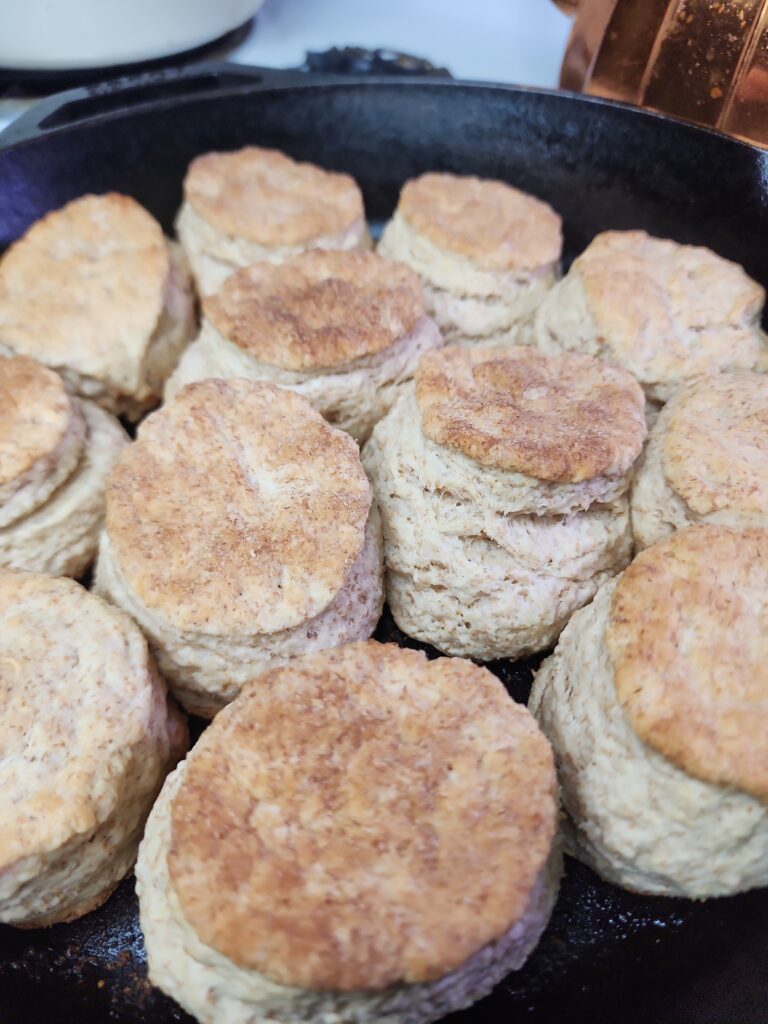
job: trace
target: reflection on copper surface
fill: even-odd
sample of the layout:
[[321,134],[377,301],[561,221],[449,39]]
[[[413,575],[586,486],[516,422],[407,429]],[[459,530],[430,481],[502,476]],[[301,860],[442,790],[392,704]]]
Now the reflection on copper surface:
[[739,137],[768,145],[768,3],[764,3],[754,30],[751,46],[746,49],[734,80],[719,127]]
[[634,103],[640,103],[640,89],[657,40],[657,31],[669,5],[667,0],[642,0],[638,3],[619,0],[616,4],[594,66],[593,80],[595,94]]
[[674,14],[663,26],[641,101],[643,105],[669,112],[690,120],[716,125],[726,104],[728,90],[762,5],[762,0],[683,0],[674,5]]
[[561,86],[667,112],[768,146],[768,0],[581,0],[562,67]]
[[560,83],[562,88],[580,91],[583,87],[583,83],[591,77],[593,63],[605,34],[606,28],[616,6],[617,0],[584,0],[576,17],[567,48],[567,59],[563,64]]

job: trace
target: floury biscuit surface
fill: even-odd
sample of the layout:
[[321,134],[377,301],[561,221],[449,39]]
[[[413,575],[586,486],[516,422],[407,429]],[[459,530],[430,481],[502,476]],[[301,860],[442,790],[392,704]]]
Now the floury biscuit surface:
[[115,418],[90,402],[70,395],[59,376],[39,363],[22,357],[0,358],[0,565],[54,574],[78,576],[86,570],[95,556],[105,511],[104,492],[108,475],[129,440]]
[[214,293],[234,270],[259,261],[281,262],[308,249],[347,249],[371,248],[360,189],[350,176],[296,161],[279,151],[250,146],[231,152],[214,152],[201,155],[190,164],[184,183],[184,201],[177,219],[177,232],[189,259],[201,295]]
[[152,979],[202,1021],[235,1024],[262,1018],[284,1021],[428,1021],[473,1002],[525,959],[541,933],[554,900],[561,865],[555,839],[557,808],[551,752],[530,717],[486,670],[457,659],[428,661],[423,654],[369,641],[306,657],[255,680],[214,722],[183,767],[168,781],[147,829],[137,868],[141,913]]
[[127,196],[111,193],[80,197],[36,222],[0,259],[0,354],[17,354],[32,357],[58,371],[77,394],[95,401],[109,411],[137,418],[160,399],[164,383],[194,331],[194,298],[184,258],[179,248],[166,240],[158,223],[136,202]]
[[146,642],[129,618],[69,580],[2,569],[0,573],[0,689],[4,711],[0,725],[0,921],[23,927],[39,927],[79,917],[102,903],[133,864],[145,820],[165,776],[187,748],[187,727],[175,706],[169,706],[165,688],[148,653]]
[[592,604],[575,614],[555,650],[536,675],[529,706],[555,748],[571,850],[608,880],[639,892],[699,898],[730,894],[768,883],[768,757],[764,741],[767,678],[765,649],[768,583],[768,534],[761,529],[738,530],[703,524],[685,529],[640,553],[621,578],[602,587]]
[[176,398],[143,422],[136,440],[113,472],[107,493],[107,520],[95,578],[98,590],[130,612],[146,632],[175,694],[190,711],[210,717],[236,695],[241,686],[270,663],[371,635],[382,606],[380,522],[354,440],[328,425],[303,398],[267,383],[241,380],[205,380],[185,387]]
[[86,437],[86,428],[78,403],[68,394],[60,377],[34,360],[11,356],[0,361],[0,526],[8,524],[42,503],[74,469],[80,460]]
[[533,479],[568,486],[601,479],[606,489],[615,490],[638,455],[645,428],[642,393],[626,372],[599,365],[593,358],[576,355],[549,357],[517,347],[501,353],[480,349],[464,353],[454,348],[422,360],[416,379],[416,395],[424,434],[430,441],[460,453],[489,468],[518,473]]
[[394,402],[403,381],[411,378],[421,354],[443,343],[437,326],[425,315],[423,292],[418,276],[406,265],[388,262],[369,252],[316,251],[297,256],[278,266],[266,263],[254,264],[233,274],[214,295],[203,301],[204,320],[200,336],[186,352],[165,390],[167,399],[191,381],[212,377],[240,377],[269,381],[303,395],[330,422],[362,441]]
[[407,182],[403,188],[397,210],[384,231],[378,250],[383,256],[410,264],[423,280],[428,313],[434,318],[447,340],[461,344],[512,344],[517,325],[530,316],[557,279],[562,246],[561,219],[547,204],[502,182],[432,172]]
[[677,529],[703,521],[738,527],[768,526],[768,378],[761,373],[727,373],[701,378],[679,390],[661,411],[634,479],[631,498],[633,534],[639,548],[659,541]]
[[376,428],[362,455],[380,506],[384,530],[387,597],[397,623],[405,632],[446,652],[486,660],[538,651],[553,642],[574,610],[590,600],[599,585],[626,565],[632,553],[627,494],[632,466],[645,436],[642,390],[629,376],[586,357],[549,358],[525,348],[475,349],[449,348],[422,358],[414,385]]
[[701,247],[688,246],[650,236],[642,231],[610,231],[598,235],[572,265],[568,273],[546,297],[521,337],[547,352],[573,350],[588,353],[627,370],[639,380],[650,400],[665,403],[678,386],[697,376],[737,370],[765,371],[768,367],[768,347],[759,323],[765,300],[764,290],[737,265]]

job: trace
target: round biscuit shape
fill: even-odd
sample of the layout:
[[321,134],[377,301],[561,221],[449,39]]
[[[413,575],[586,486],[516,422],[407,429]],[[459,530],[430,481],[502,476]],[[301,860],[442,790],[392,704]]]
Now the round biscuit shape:
[[313,250],[282,264],[256,263],[233,274],[217,293],[203,301],[204,314],[218,332],[257,361],[288,371],[328,370],[383,352],[411,333],[424,314],[423,290],[418,275],[404,264],[388,262],[371,253],[357,251]]
[[[728,895],[768,883],[768,804],[738,789],[708,783],[689,775],[637,736],[617,695],[615,678],[605,639],[610,620],[612,599],[621,580],[611,580],[601,587],[591,604],[576,612],[562,634],[554,653],[544,661],[535,676],[529,706],[554,749],[564,810],[562,825],[566,848],[608,880],[636,892],[693,898]],[[642,610],[634,625],[638,633],[645,631]]]
[[639,549],[659,541],[676,530],[702,521],[737,527],[768,526],[768,377],[747,371],[700,378],[678,389],[660,413],[634,477],[631,496],[633,531]]
[[556,830],[557,808],[551,751],[525,709],[511,701],[500,682],[486,670],[457,659],[428,661],[423,654],[369,641],[317,654],[264,674],[218,717],[196,746],[172,805],[168,869],[181,912],[200,940],[240,967],[254,970],[281,984],[322,991],[382,990],[400,982],[417,983],[439,979],[506,932],[526,912],[537,878],[549,859]]
[[466,256],[441,248],[415,229],[397,210],[382,233],[377,249],[379,254],[390,260],[406,263],[418,273],[423,283],[426,312],[439,326],[447,341],[461,345],[486,344],[501,347],[517,343],[516,338],[559,277],[559,259],[530,270],[515,269],[499,270],[485,269]]
[[165,624],[179,630],[195,630],[231,638],[285,630],[314,617],[334,599],[361,550],[372,497],[354,440],[329,426],[301,397],[263,382],[213,379],[190,385],[141,425],[136,442],[124,453],[111,476],[107,490],[106,531],[123,579],[145,607],[158,613]]
[[45,500],[74,469],[81,457],[85,440],[86,426],[78,404],[67,392],[60,377],[36,361],[22,357],[0,358],[0,527],[8,525]]
[[133,863],[145,818],[166,774],[187,747],[187,729],[181,714],[167,703],[165,687],[155,669],[143,637],[129,618],[70,580],[1,569],[0,574],[0,693],[4,710],[0,726],[0,921],[31,927],[71,919],[102,903]]
[[151,981],[178,1001],[191,1014],[212,1024],[252,1024],[255,1018],[309,1024],[341,1019],[382,1024],[426,1024],[472,1004],[490,992],[509,972],[520,968],[536,945],[549,918],[556,899],[563,864],[558,841],[554,843],[550,857],[535,882],[525,913],[497,940],[486,945],[455,970],[433,982],[417,984],[397,984],[382,990],[343,991],[307,989],[275,983],[256,971],[241,968],[201,941],[183,915],[168,872],[168,852],[171,840],[171,806],[184,781],[187,762],[183,762],[168,779],[151,813],[137,862],[136,874],[142,926]]
[[[80,577],[94,561],[105,516],[105,489],[107,478],[129,440],[122,426],[112,415],[93,403],[82,399],[72,399],[85,433],[85,438],[78,462],[70,467],[65,459],[39,487],[28,495],[25,512],[0,528],[0,565],[37,572]],[[53,479],[56,487],[48,493]]]
[[[32,357],[61,372],[88,397],[95,397],[111,408],[122,398],[145,400],[149,393],[143,377],[144,362],[164,309],[167,285],[172,275],[171,254],[159,224],[133,198],[115,193],[82,196],[36,222],[21,239],[13,244],[0,262],[0,349]],[[191,321],[192,297],[187,293],[183,319]]]
[[743,373],[725,374],[699,380],[676,401],[667,424],[663,445],[663,462],[666,480],[697,516],[706,516],[726,510],[745,523],[758,518],[761,526],[768,511],[768,378],[759,374]]
[[422,435],[415,397],[411,390],[377,426],[362,455],[380,507],[384,531],[387,600],[398,625],[404,632],[447,653],[485,660],[523,655],[551,646],[572,613],[591,599],[600,584],[629,564],[632,546],[627,497],[628,476],[565,486],[542,483],[516,473],[486,468],[461,454],[435,444]]
[[624,475],[640,453],[646,433],[643,391],[625,371],[606,366],[591,357],[574,354],[548,356],[521,345],[502,350],[479,346],[472,349],[451,347],[424,355],[414,376],[423,432],[433,442],[457,450],[485,466],[521,473],[540,480],[577,483],[601,476]]
[[327,370],[289,371],[258,361],[242,348],[230,342],[208,320],[204,320],[199,336],[185,352],[177,368],[168,380],[165,390],[166,401],[174,397],[185,384],[204,379],[241,377],[253,380],[266,380],[302,395],[329,423],[350,434],[361,444],[368,438],[373,427],[392,407],[406,382],[412,379],[421,354],[442,345],[442,337],[435,323],[425,316],[417,321],[410,333],[382,351]]
[[147,638],[173,694],[190,714],[212,718],[263,670],[302,655],[370,637],[381,615],[383,602],[381,526],[377,508],[373,502],[365,529],[361,548],[332,601],[316,615],[291,628],[265,634],[222,635],[207,633],[204,629],[180,630],[168,625],[161,614],[148,609],[126,583],[115,558],[106,532],[102,534],[94,583],[96,592],[121,607],[133,617]]
[[580,350],[626,369],[638,379],[652,399],[664,402],[681,382],[702,375],[740,369],[765,371],[768,366],[768,352],[759,322],[765,299],[765,291],[738,266],[704,248],[684,245],[651,236],[642,231],[608,231],[597,236],[573,264],[567,275],[546,297],[537,311],[532,328],[532,339],[543,351]]
[[532,270],[558,262],[562,246],[561,219],[549,205],[503,182],[443,173],[428,173],[405,183],[400,195],[398,211],[412,227],[439,247],[467,258],[480,267],[491,271]]
[[706,524],[685,529],[640,553],[622,576],[613,595],[605,640],[614,673],[617,698],[637,737],[690,776],[721,787],[733,787],[765,801],[768,796],[768,749],[764,742],[768,719],[768,532],[758,529],[738,530]]
[[327,171],[310,163],[297,162],[280,151],[250,146],[232,152],[212,152],[199,156],[190,164],[184,183],[184,196],[195,212],[217,231],[225,235],[239,237],[270,248],[309,244],[318,238],[341,234],[364,216],[362,196],[356,182],[347,174]]

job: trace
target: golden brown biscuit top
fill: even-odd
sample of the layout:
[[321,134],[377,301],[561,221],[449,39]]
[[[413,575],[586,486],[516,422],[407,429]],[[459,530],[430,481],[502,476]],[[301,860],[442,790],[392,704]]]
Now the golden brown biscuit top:
[[169,268],[169,256],[162,230],[149,213],[130,197],[114,194],[83,196],[37,221],[0,261],[0,343],[56,368],[70,367],[82,375],[110,381],[115,389],[128,393],[137,386],[140,364],[160,316]]
[[737,265],[705,249],[653,237],[642,231],[612,231],[599,234],[573,265],[569,273],[578,275],[586,292],[588,305],[604,349],[648,383],[661,382],[734,368],[751,368],[766,357],[758,321],[765,299],[764,290]]
[[197,157],[190,165],[184,183],[184,197],[198,215],[219,232],[269,247],[297,246],[344,232],[365,216],[362,196],[354,179],[346,174],[328,171],[309,163],[297,162],[279,151],[250,146],[231,152],[212,152]]
[[214,379],[190,385],[141,425],[136,442],[123,453],[107,485],[107,530],[120,572],[142,602],[175,628],[222,636],[251,636],[291,628],[316,616],[336,597],[362,547],[372,493],[353,439],[328,425],[304,398],[264,382]]
[[170,876],[184,916],[202,940],[242,967],[259,971],[275,982],[319,990],[379,990],[397,983],[431,982],[458,967],[480,948],[502,935],[523,916],[552,846],[557,816],[553,759],[549,746],[526,708],[513,702],[492,673],[461,658],[428,660],[422,653],[368,641],[305,657],[263,674],[214,720],[188,760],[184,780],[171,808]]
[[763,800],[768,799],[768,605],[768,532],[760,529],[738,530],[706,524],[690,527],[641,552],[623,575],[613,595],[606,641],[613,666],[617,696],[631,726],[640,739],[692,777],[723,787],[735,787]]
[[46,461],[64,444],[68,444],[74,431],[81,447],[84,440],[85,429],[81,414],[57,374],[31,359],[19,357],[0,358],[0,496],[8,485],[23,478],[41,462]]
[[560,482],[580,482],[602,475],[618,475],[627,471],[641,450],[646,431],[643,394],[637,382],[621,369],[610,367],[589,356],[572,353],[550,356],[524,346],[501,349],[479,347],[467,348],[451,347],[423,355],[416,373],[416,392],[424,434],[432,441],[456,450],[486,466],[522,473],[537,479]]
[[382,351],[408,335],[424,312],[423,290],[417,274],[404,264],[386,261],[372,253],[313,250],[279,266],[260,262],[239,271],[227,279],[220,291],[204,300],[204,315],[223,336],[261,362],[295,371],[329,368]]
[[671,413],[663,440],[662,455],[665,475],[670,485],[696,514],[705,515],[722,511],[738,513],[743,517],[764,520],[768,509],[768,378],[761,374],[745,372],[736,374],[721,374],[701,379],[674,397],[668,408]]
[[134,743],[152,726],[153,704],[150,662],[146,643],[130,619],[71,580],[0,569],[0,862],[0,872],[22,858],[53,850],[73,835],[87,833],[107,818],[120,797],[115,782]]
[[398,211],[412,227],[436,245],[468,259],[484,269],[502,271],[535,270],[556,264],[560,258],[562,247],[561,218],[548,204],[502,182],[469,176],[463,177],[445,173],[427,173],[406,183],[401,192]]

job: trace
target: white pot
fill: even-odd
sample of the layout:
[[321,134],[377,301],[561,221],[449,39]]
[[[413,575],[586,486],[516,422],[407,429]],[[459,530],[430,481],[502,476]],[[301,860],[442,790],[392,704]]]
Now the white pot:
[[262,4],[264,0],[0,0],[0,67],[42,70],[63,70],[139,62],[172,55],[207,43],[244,23]]

